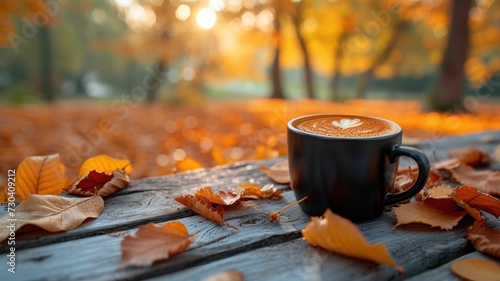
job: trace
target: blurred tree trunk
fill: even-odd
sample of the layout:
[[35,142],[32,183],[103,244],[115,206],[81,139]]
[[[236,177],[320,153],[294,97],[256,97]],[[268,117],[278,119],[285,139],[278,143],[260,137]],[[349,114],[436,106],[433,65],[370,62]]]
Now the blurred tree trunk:
[[282,86],[282,78],[280,70],[280,65],[279,60],[280,62],[281,41],[280,36],[281,38],[281,27],[278,10],[276,10],[276,15],[274,20],[275,38],[275,43],[274,58],[271,67],[270,77],[272,88],[271,98],[281,99],[285,98]]
[[42,97],[44,101],[50,103],[54,101],[55,99],[54,91],[52,83],[52,78],[53,74],[52,69],[52,50],[50,32],[49,28],[46,26],[40,26],[39,31],[40,55],[40,75],[41,91]]
[[156,66],[153,70],[152,76],[147,80],[149,80],[147,84],[146,89],[147,93],[146,100],[149,103],[153,103],[157,101],[158,99],[158,93],[163,81],[165,77],[164,78],[163,74],[166,68],[166,64],[164,60],[159,58]]
[[366,98],[366,93],[371,82],[373,78],[373,74],[376,68],[380,65],[384,63],[387,59],[392,51],[393,51],[399,40],[409,26],[409,22],[405,21],[401,19],[397,19],[397,21],[393,28],[393,31],[390,38],[382,51],[379,56],[375,58],[372,64],[368,70],[361,74],[358,81],[357,90],[357,98]]
[[302,3],[304,3],[299,1],[297,9],[292,16],[292,20],[297,39],[299,43],[300,49],[302,53],[304,63],[303,67],[307,98],[311,99],[315,99],[313,74],[310,59],[308,48],[304,38],[300,30],[300,24],[302,21]]
[[337,40],[338,44],[334,50],[334,62],[331,79],[330,80],[330,100],[335,101],[340,99],[339,91],[339,87],[341,75],[340,71],[342,58],[342,45],[344,41],[349,37],[349,32],[343,31]]
[[465,92],[465,81],[464,66],[467,56],[469,45],[469,28],[468,24],[469,14],[472,4],[472,0],[454,0],[451,15],[451,20],[449,32],[448,41],[440,67],[437,82],[431,90],[428,97],[428,106],[430,110],[435,110],[442,111],[451,110],[457,106],[462,108],[462,102]]

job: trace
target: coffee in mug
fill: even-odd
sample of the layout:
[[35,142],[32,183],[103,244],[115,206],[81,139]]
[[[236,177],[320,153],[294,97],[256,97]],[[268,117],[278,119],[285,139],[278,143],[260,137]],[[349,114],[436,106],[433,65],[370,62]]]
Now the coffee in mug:
[[[420,191],[426,183],[430,167],[428,159],[423,152],[411,147],[401,146],[402,130],[398,124],[384,119],[366,116],[342,115],[311,115],[296,118],[290,121],[287,128],[288,148],[288,158],[291,181],[291,187],[295,194],[297,200],[307,197],[299,206],[306,213],[312,216],[321,216],[328,207],[334,212],[353,221],[363,221],[373,219],[381,215],[385,206],[397,203],[409,199]],[[390,193],[397,173],[399,156],[407,156],[416,161],[419,169],[419,175],[413,186],[401,193]]]

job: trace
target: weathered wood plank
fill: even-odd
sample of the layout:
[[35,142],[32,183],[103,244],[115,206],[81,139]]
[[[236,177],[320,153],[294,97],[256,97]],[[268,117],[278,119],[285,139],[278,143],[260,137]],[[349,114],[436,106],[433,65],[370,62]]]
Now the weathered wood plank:
[[[446,232],[432,230],[425,227],[411,227],[404,230],[391,230],[390,225],[393,219],[392,214],[385,213],[381,220],[357,225],[371,243],[384,243],[392,254],[396,262],[405,268],[405,274],[399,275],[393,268],[383,265],[377,265],[371,262],[348,258],[329,252],[320,248],[315,248],[302,239],[297,239],[277,245],[261,248],[207,264],[152,278],[149,280],[198,280],[210,275],[227,270],[237,270],[243,273],[247,280],[382,280],[403,280],[432,268],[437,267],[462,256],[471,251],[471,247],[465,237],[465,232],[463,228]],[[444,279],[433,279],[426,272],[423,278],[416,278],[411,280],[446,280]],[[500,228],[500,221],[495,220],[490,223],[495,228]],[[382,220],[385,225],[379,225]]]
[[[255,206],[267,211],[278,208],[276,202],[257,201],[244,203],[240,208],[228,213],[228,222],[239,227],[239,230],[216,225],[196,216],[181,219],[191,232],[198,232],[198,238],[186,252],[148,268],[136,268],[120,269],[120,260],[119,244],[122,238],[104,235],[18,251],[18,271],[23,278],[18,280],[73,280],[82,278],[96,280],[119,280],[142,279],[161,275],[166,280],[196,280],[215,272],[227,269],[236,269],[242,271],[249,280],[281,280],[282,274],[292,272],[300,276],[314,272],[315,276],[330,280],[346,280],[346,277],[358,279],[374,280],[403,279],[441,265],[472,251],[471,247],[465,236],[465,228],[473,222],[467,219],[456,228],[450,231],[440,231],[418,226],[414,226],[393,230],[395,219],[392,212],[386,212],[380,219],[358,224],[361,231],[371,243],[382,243],[386,244],[397,263],[406,268],[406,275],[399,276],[394,269],[386,266],[378,266],[368,262],[362,262],[330,253],[318,248],[312,248],[305,242],[298,238],[308,220],[296,206],[285,212],[280,223],[269,222],[267,217],[254,211]],[[500,228],[500,221],[494,220],[492,226]],[[287,192],[287,201],[291,201],[291,192]],[[2,281],[5,273],[0,271]],[[44,272],[38,271],[43,266]]]
[[[186,225],[190,233],[198,232],[198,238],[185,253],[174,257],[169,261],[150,268],[138,268],[120,269],[121,258],[119,245],[123,237],[114,237],[103,235],[17,251],[18,275],[14,276],[22,279],[8,279],[11,280],[71,280],[81,278],[96,280],[111,280],[127,278],[140,278],[158,275],[158,272],[171,272],[206,262],[230,256],[237,253],[300,237],[300,230],[310,219],[302,213],[297,205],[283,213],[280,223],[270,222],[268,216],[254,211],[258,209],[264,211],[274,211],[295,200],[291,191],[284,192],[285,199],[268,201],[260,200],[243,202],[236,208],[227,212],[225,216],[227,222],[240,230],[218,225],[198,216],[187,217],[179,220]],[[0,271],[0,281],[10,275],[5,271]],[[7,258],[3,254],[0,258],[0,263],[5,264]],[[43,266],[44,270],[40,271]]]
[[[457,259],[447,263],[437,268],[429,270],[425,272],[412,277],[407,280],[410,281],[418,281],[422,280],[431,281],[460,281],[462,280],[452,273],[450,267],[451,263],[457,260],[464,259],[475,258],[484,259],[494,261],[498,263],[499,261],[478,252],[473,252],[463,256]],[[500,275],[499,278],[500,280]]]
[[[137,279],[169,274],[164,276],[187,281],[181,276],[203,276],[199,272],[221,270],[227,261],[238,261],[240,256],[247,254],[253,259],[255,252],[262,251],[267,255],[266,249],[277,249],[285,254],[278,254],[284,262],[298,256],[301,262],[307,262],[301,257],[310,257],[308,244],[302,244],[297,251],[289,251],[279,248],[283,245],[306,243],[294,239],[300,236],[300,231],[309,219],[295,206],[285,212],[280,223],[269,222],[266,216],[255,212],[254,207],[266,211],[273,211],[294,200],[292,191],[285,192],[286,200],[273,202],[257,201],[246,202],[226,214],[226,219],[230,224],[240,227],[238,231],[208,222],[165,197],[193,191],[206,184],[219,188],[227,188],[252,179],[260,183],[270,182],[257,168],[263,164],[268,165],[283,159],[273,159],[263,161],[169,176],[134,181],[131,185],[115,196],[106,199],[106,206],[102,216],[73,231],[35,238],[29,236],[23,241],[20,234],[18,252],[18,273],[14,279],[4,271],[0,271],[0,280],[67,280],[80,278],[96,280]],[[398,279],[410,276],[452,260],[472,250],[465,237],[466,224],[446,233],[425,229],[410,229],[392,230],[395,220],[392,212],[387,212],[379,219],[358,225],[370,242],[382,242],[388,245],[397,262],[408,268],[405,276],[396,276],[394,270],[369,264],[363,269],[351,269],[356,276],[386,276]],[[150,268],[138,268],[120,269],[119,243],[123,237],[113,237],[101,234],[134,227],[152,221],[179,220],[185,224],[191,232],[199,231],[198,239],[187,251],[166,262],[160,263]],[[451,139],[445,143],[439,143],[431,150],[423,147],[430,156],[434,150],[439,153],[462,146],[476,145],[490,152],[500,139],[500,132]],[[256,267],[276,269],[281,263],[273,259],[264,259]],[[284,273],[296,270],[297,261],[284,266]],[[263,276],[261,272],[248,272],[249,276],[254,276],[258,279]],[[325,259],[322,250],[315,249],[313,253]],[[488,143],[479,143],[485,136],[495,141]],[[0,264],[6,264],[5,255],[0,255]],[[325,275],[329,280],[333,273],[326,269]],[[351,260],[336,256],[343,264]],[[344,270],[342,265],[336,270]],[[197,271],[204,267],[207,271]],[[213,269],[206,268],[215,265]],[[331,265],[327,262],[326,268]]]
[[[44,245],[123,230],[130,229],[151,222],[164,222],[190,216],[196,214],[166,197],[175,197],[182,194],[191,193],[208,184],[215,189],[231,189],[244,182],[251,181],[261,184],[272,183],[259,169],[260,165],[269,165],[285,159],[284,157],[220,167],[193,172],[181,173],[169,176],[134,180],[124,189],[105,199],[105,207],[102,214],[96,219],[87,221],[76,229],[68,232],[51,234],[43,231],[38,231],[26,233],[17,233],[16,247],[20,249]],[[3,242],[0,246],[0,253],[7,252],[8,246]],[[280,188],[289,188],[282,185],[275,185]]]

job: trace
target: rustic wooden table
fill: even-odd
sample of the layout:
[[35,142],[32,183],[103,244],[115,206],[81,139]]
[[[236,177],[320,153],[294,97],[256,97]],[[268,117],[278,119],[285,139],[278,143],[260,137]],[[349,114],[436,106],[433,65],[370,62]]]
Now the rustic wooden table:
[[[282,213],[280,222],[271,222],[266,215],[256,212],[258,210],[272,212],[295,200],[292,192],[284,185],[276,185],[281,189],[285,189],[284,199],[246,201],[224,215],[226,221],[235,226],[238,230],[211,222],[172,200],[165,198],[193,192],[207,184],[214,189],[229,189],[249,180],[263,185],[271,182],[259,169],[259,165],[270,165],[285,158],[277,158],[178,174],[162,177],[135,180],[127,187],[111,197],[106,198],[104,212],[96,219],[87,221],[77,229],[64,233],[51,234],[39,232],[19,234],[16,239],[16,274],[8,273],[6,262],[7,244],[2,242],[0,261],[0,280],[73,280],[77,279],[94,280],[200,280],[212,274],[231,269],[241,271],[247,280],[449,280],[459,280],[449,271],[449,263],[456,259],[474,256],[489,258],[474,251],[465,236],[465,228],[473,221],[466,219],[451,231],[434,230],[427,227],[392,229],[396,218],[389,209],[379,219],[356,224],[370,243],[385,243],[397,263],[405,268],[405,273],[400,275],[391,267],[345,257],[312,246],[301,238],[301,231],[310,219],[295,205]],[[124,236],[113,236],[108,234],[120,231],[134,233],[137,227],[150,222],[160,223],[177,220],[186,225],[190,233],[198,232],[198,238],[186,251],[170,259],[145,268],[121,268],[120,242]],[[436,157],[446,159],[446,151],[464,146],[475,145],[491,153],[496,145],[500,144],[500,131],[474,135],[439,139],[415,145],[426,152],[432,163]],[[500,220],[492,220],[490,225],[500,230]],[[493,168],[499,170],[500,164],[494,163]]]

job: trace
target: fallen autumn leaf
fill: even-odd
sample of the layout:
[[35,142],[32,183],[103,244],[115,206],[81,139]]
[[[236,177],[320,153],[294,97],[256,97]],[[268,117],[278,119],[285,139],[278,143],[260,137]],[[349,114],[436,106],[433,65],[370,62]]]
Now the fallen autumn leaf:
[[169,222],[163,225],[156,225],[151,223],[146,225],[140,226],[134,235],[128,235],[121,241],[122,263],[122,267],[135,266],[151,266],[155,261],[167,259],[172,256],[183,252],[196,238],[196,234],[191,236],[189,234],[186,227],[180,222],[175,221]]
[[316,217],[311,217],[311,220],[302,231],[303,237],[314,246],[319,246],[331,251],[344,255],[357,258],[369,260],[381,264],[385,264],[394,267],[398,272],[403,273],[404,269],[396,264],[392,258],[385,245],[381,244],[369,244],[358,229],[355,224],[346,219],[339,216],[327,209],[322,218]]
[[[51,232],[67,231],[76,228],[84,221],[89,218],[97,218],[101,213],[104,207],[104,202],[101,196],[97,196],[82,198],[70,198],[54,195],[38,195],[32,194],[27,197],[25,201],[20,204],[16,209],[16,220],[15,229],[16,231],[26,225],[34,225]],[[5,226],[0,229],[0,242],[9,236],[10,230]],[[0,218],[0,225],[8,225],[7,221],[9,218],[8,213]]]
[[41,156],[34,156],[25,158],[19,165],[16,171],[16,191],[17,195],[21,200],[32,194],[60,194],[65,186],[66,182],[64,165],[60,160],[59,154],[51,154],[53,155]]

